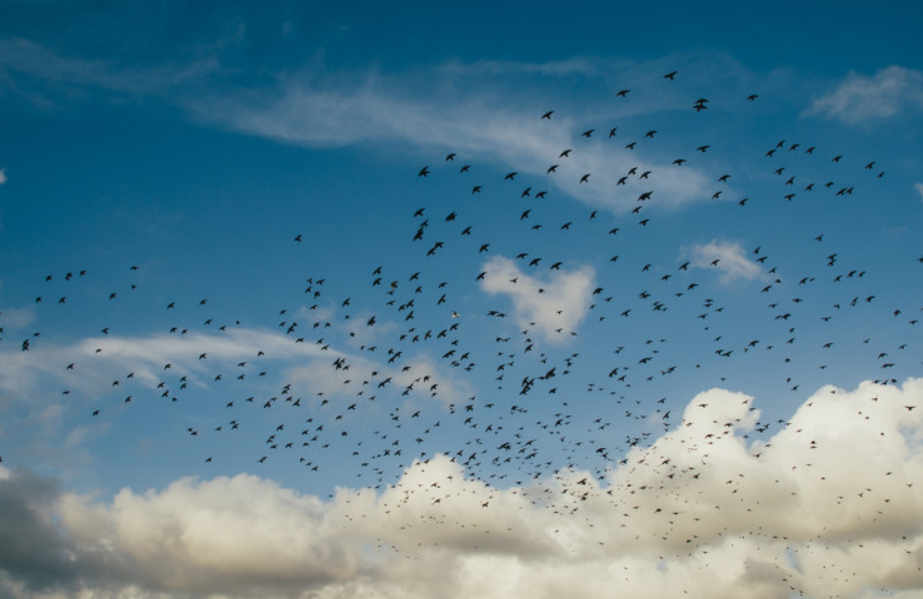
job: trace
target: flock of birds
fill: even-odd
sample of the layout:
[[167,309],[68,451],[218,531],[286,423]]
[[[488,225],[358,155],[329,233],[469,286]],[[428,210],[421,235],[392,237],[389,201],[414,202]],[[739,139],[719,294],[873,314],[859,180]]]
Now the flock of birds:
[[[920,305],[895,305],[876,294],[868,261],[820,230],[803,241],[776,234],[743,251],[757,278],[759,306],[731,317],[718,279],[728,254],[690,255],[676,262],[652,261],[638,249],[657,239],[659,212],[658,178],[664,169],[690,169],[720,141],[698,145],[656,167],[615,163],[614,209],[561,199],[560,189],[581,190],[601,175],[585,171],[562,183],[568,161],[578,163],[583,143],[617,144],[620,151],[639,152],[670,132],[606,124],[576,134],[574,147],[560,147],[543,168],[501,173],[477,165],[478,157],[452,152],[406,174],[419,180],[421,204],[407,213],[405,229],[395,232],[394,244],[407,258],[396,265],[370,263],[362,291],[332,289],[323,274],[308,275],[298,300],[264,320],[287,343],[312,346],[303,356],[314,366],[307,374],[279,368],[271,349],[258,347],[232,365],[206,348],[189,359],[177,358],[142,373],[122,372],[86,412],[87,419],[117,419],[138,404],[158,402],[162,410],[185,410],[191,395],[208,408],[182,424],[201,462],[220,463],[208,440],[218,435],[245,435],[250,470],[275,461],[297,464],[311,473],[350,464],[360,484],[384,490],[411,464],[444,455],[493,486],[523,487],[557,472],[585,469],[600,482],[633,450],[682,425],[682,406],[692,398],[667,396],[678,388],[721,386],[738,372],[757,374],[790,391],[812,392],[802,384],[806,370],[824,370],[837,361],[836,349],[851,343],[845,355],[867,357],[884,385],[893,384],[892,368],[918,361]],[[856,201],[886,175],[873,159],[854,160],[822,146],[779,138],[761,150],[766,178],[757,195],[748,197],[732,186],[738,175],[722,172],[702,199],[711,209],[746,211],[761,202],[790,207],[807,198],[815,202]],[[211,315],[209,297],[163,304],[164,318],[175,321],[160,332],[193,342],[233,333],[244,319],[225,322]],[[44,309],[66,310],[78,283],[95,275],[81,269],[49,274],[34,301]],[[108,358],[106,340],[118,330],[103,322],[95,356],[77,355],[57,365],[65,384],[62,401],[73,402],[81,372],[98,373],[89,361]],[[885,346],[863,331],[847,338],[837,324],[849,310],[874,323],[887,317],[908,341]],[[567,250],[582,251],[595,268],[583,300],[555,293],[584,263]],[[574,513],[589,494],[605,492],[581,476],[568,486],[569,503],[555,504],[560,513]],[[784,417],[758,420],[750,434],[763,440],[787,427]],[[102,300],[112,306],[145,289],[140,279],[126,290],[113,291]],[[38,331],[16,342],[23,352],[40,350],[45,338]],[[678,470],[667,461],[653,467],[664,476],[698,477],[697,473]],[[693,117],[714,110],[706,97],[689,103]],[[473,313],[475,291],[490,298],[493,308]],[[560,112],[550,110],[534,116],[539,124],[554,124]],[[730,420],[710,433],[716,440],[731,433]],[[622,89],[614,101],[629,101],[632,90]],[[530,319],[522,317],[523,305],[536,307]],[[294,232],[291,243],[303,244],[306,236]],[[663,76],[667,86],[679,75],[674,71]],[[811,294],[823,278],[823,295]],[[759,104],[756,93],[741,101]],[[682,334],[683,349],[670,342]]]

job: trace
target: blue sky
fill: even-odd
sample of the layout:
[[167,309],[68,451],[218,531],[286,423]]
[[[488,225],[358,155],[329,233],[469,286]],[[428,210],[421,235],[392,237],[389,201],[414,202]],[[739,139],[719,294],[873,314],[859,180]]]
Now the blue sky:
[[923,590],[921,413],[923,225],[923,70],[917,46],[918,9],[904,2],[865,6],[828,3],[668,3],[663,6],[498,2],[465,6],[275,3],[86,3],[4,2],[0,14],[0,597],[539,597],[572,593],[744,597],[917,597]]

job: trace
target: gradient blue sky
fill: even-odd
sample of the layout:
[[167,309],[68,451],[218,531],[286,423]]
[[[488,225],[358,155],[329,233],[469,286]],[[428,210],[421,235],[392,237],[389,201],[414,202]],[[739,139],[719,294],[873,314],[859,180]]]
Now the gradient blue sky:
[[656,7],[615,3],[342,4],[10,1],[0,9],[0,597],[499,597],[622,594],[661,598],[681,587],[691,597],[919,597],[923,590],[923,457],[921,453],[923,272],[923,67],[918,40],[920,9],[909,3],[669,3]]

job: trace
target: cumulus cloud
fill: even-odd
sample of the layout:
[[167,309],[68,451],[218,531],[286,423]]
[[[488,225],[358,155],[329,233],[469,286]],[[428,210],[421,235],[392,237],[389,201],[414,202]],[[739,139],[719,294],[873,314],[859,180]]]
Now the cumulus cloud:
[[120,590],[145,598],[168,592],[194,596],[263,597],[547,597],[612,593],[654,598],[680,592],[693,597],[836,596],[859,599],[871,587],[912,595],[923,590],[923,476],[923,380],[907,380],[902,387],[864,383],[852,391],[827,386],[815,392],[766,442],[747,439],[761,418],[752,397],[715,388],[697,395],[685,407],[681,423],[646,447],[636,447],[602,476],[565,468],[529,485],[500,489],[468,476],[462,465],[444,456],[414,462],[394,485],[381,490],[340,488],[328,501],[298,493],[266,479],[247,474],[203,480],[183,477],[162,489],[141,493],[125,488],[108,501],[61,491],[53,482],[28,474],[0,470],[0,579],[11,597],[28,597],[36,588],[74,596],[115,596]]
[[890,118],[907,110],[920,111],[923,107],[923,73],[898,66],[890,66],[869,77],[852,72],[833,90],[814,101],[811,110],[811,114],[821,114],[837,118],[848,123],[856,123],[870,120]]
[[747,281],[765,278],[766,274],[760,266],[749,258],[739,242],[732,242],[713,240],[707,244],[694,246],[688,251],[691,255],[691,264],[696,267],[717,269],[721,273],[720,280],[725,283],[729,283],[739,280]]
[[920,196],[922,201],[923,199],[923,184],[919,183],[915,184],[914,183],[914,187],[917,192]]
[[[55,506],[60,495],[60,490],[55,482],[27,472],[12,471],[0,466],[0,529],[0,571],[17,580],[21,589],[47,589],[72,580],[77,571],[73,559],[73,546],[66,538],[63,529],[54,523]],[[4,587],[0,581],[0,591]]]
[[552,270],[550,276],[543,278],[530,276],[522,271],[515,262],[502,256],[495,256],[485,263],[483,269],[486,273],[481,282],[481,289],[491,295],[506,295],[512,300],[514,311],[513,316],[520,327],[539,330],[547,340],[554,342],[565,342],[571,332],[575,332],[588,312],[594,288],[595,273],[591,267],[583,266],[569,271],[563,268]]
[[4,168],[0,168],[0,185],[4,184],[7,182],[6,169]]

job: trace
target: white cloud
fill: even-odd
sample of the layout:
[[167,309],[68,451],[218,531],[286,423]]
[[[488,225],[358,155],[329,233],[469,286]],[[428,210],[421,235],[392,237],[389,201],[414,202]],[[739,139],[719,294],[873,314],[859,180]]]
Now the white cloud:
[[0,185],[4,184],[7,182],[6,169],[4,168],[0,168]]
[[[497,70],[536,73],[545,68],[561,76],[589,67],[581,61],[538,65],[512,63],[464,65],[454,64],[428,73],[424,84],[407,78],[372,75],[348,83],[320,79],[304,72],[284,79],[277,90],[249,90],[244,94],[193,100],[189,107],[203,120],[220,123],[237,130],[290,143],[317,146],[339,146],[376,141],[408,143],[428,151],[457,152],[461,155],[475,155],[530,177],[542,177],[550,186],[595,207],[623,214],[635,206],[639,194],[654,190],[653,202],[671,206],[705,198],[710,179],[690,165],[680,169],[670,165],[675,156],[665,157],[650,153],[642,146],[633,151],[624,148],[624,142],[605,139],[607,131],[600,130],[592,140],[580,137],[585,125],[563,115],[543,121],[538,114],[524,115],[520,106],[508,108],[509,100],[500,101],[484,88],[483,82],[463,79],[473,73],[497,75]],[[633,176],[614,194],[619,178],[634,166],[639,174],[651,170],[652,178],[643,181]],[[554,176],[546,176],[551,163],[561,164]],[[576,148],[567,160],[558,157],[566,148]],[[586,172],[592,175],[584,185],[578,182]],[[469,90],[459,95],[458,87]]]
[[915,189],[920,196],[922,201],[923,199],[923,183],[917,183],[913,185]]
[[[267,360],[282,360],[294,358],[326,356],[316,344],[297,343],[289,336],[265,330],[238,328],[219,334],[191,333],[187,335],[160,334],[143,337],[126,337],[111,335],[84,339],[72,345],[62,345],[33,339],[29,351],[7,350],[0,364],[0,390],[14,396],[22,396],[51,381],[91,394],[110,388],[112,381],[133,373],[135,380],[153,387],[161,380],[168,363],[172,374],[189,376],[192,382],[202,382],[219,367],[244,360],[256,359],[259,351],[263,351]],[[208,359],[198,359],[203,353]],[[73,371],[67,367],[74,363]]]
[[[185,64],[169,64],[151,68],[123,67],[110,60],[94,60],[66,57],[38,43],[23,39],[0,39],[0,72],[24,75],[47,84],[52,88],[72,94],[78,90],[94,89],[126,94],[164,94],[185,83],[195,81],[216,70],[218,64],[211,55]],[[55,106],[56,101],[33,90],[28,100],[38,106],[51,107]]]
[[508,296],[513,302],[514,312],[513,316],[520,327],[531,329],[535,328],[542,333],[547,340],[554,342],[565,342],[571,332],[575,332],[588,312],[594,287],[595,273],[591,267],[585,266],[572,270],[555,270],[544,280],[529,275],[521,271],[515,262],[502,256],[495,256],[486,262],[482,269],[487,273],[481,282],[481,289],[492,295],[500,294]]
[[713,240],[707,244],[694,246],[689,251],[692,265],[701,268],[712,268],[721,272],[721,282],[730,283],[739,279],[746,281],[765,278],[766,274],[758,264],[748,258],[740,243]]
[[21,308],[6,308],[2,310],[2,322],[7,333],[9,333],[15,330],[22,329],[30,325],[35,321],[36,317],[34,308],[30,306],[26,306]]
[[869,120],[890,118],[908,109],[918,111],[923,109],[923,73],[897,66],[890,66],[869,77],[851,72],[837,88],[815,101],[811,110],[811,114],[822,114],[835,117],[847,123],[855,123]]
[[677,592],[694,597],[755,598],[803,593],[807,596],[865,597],[866,588],[884,588],[914,596],[923,590],[923,440],[923,380],[907,380],[902,387],[864,383],[851,392],[826,386],[807,399],[781,430],[764,443],[746,440],[760,416],[749,396],[716,389],[699,394],[685,407],[682,423],[645,448],[637,447],[601,480],[584,471],[561,470],[530,486],[499,489],[469,477],[459,464],[443,456],[412,464],[395,484],[377,493],[370,489],[341,489],[328,501],[287,489],[275,482],[247,474],[203,480],[182,478],[162,489],[141,493],[125,488],[108,502],[56,490],[56,486],[28,474],[0,472],[0,548],[13,538],[30,539],[28,560],[0,559],[8,595],[25,598],[37,589],[55,587],[73,595],[128,590],[143,598],[165,592],[231,597],[333,597],[370,596],[404,598],[482,596],[504,598],[613,594],[658,598]]
[[[354,401],[358,395],[373,397],[383,389],[387,392],[398,391],[414,398],[430,398],[437,399],[446,404],[458,401],[471,393],[468,384],[446,373],[426,355],[402,356],[390,363],[395,354],[382,353],[376,360],[366,356],[337,353],[325,355],[323,360],[314,360],[308,364],[295,366],[289,369],[285,376],[298,388],[302,388],[327,398],[339,398]],[[342,359],[339,366],[333,362]]]
[[[413,145],[418,150],[468,154],[532,177],[545,176],[547,185],[589,205],[622,214],[634,207],[639,194],[652,190],[654,203],[668,207],[711,197],[710,180],[691,164],[679,169],[670,165],[676,156],[664,156],[640,144],[634,152],[624,148],[624,141],[604,139],[611,120],[676,108],[679,99],[662,94],[643,104],[612,106],[605,91],[593,112],[599,122],[589,123],[581,116],[588,112],[586,104],[576,113],[578,122],[561,109],[550,122],[535,114],[523,115],[522,106],[531,93],[514,85],[519,79],[580,77],[592,79],[606,91],[619,79],[635,81],[643,87],[662,77],[651,73],[667,67],[664,61],[638,63],[584,58],[540,63],[486,61],[470,64],[451,62],[422,73],[383,74],[372,71],[357,75],[328,75],[307,69],[278,76],[273,86],[248,86],[242,90],[227,82],[217,85],[211,80],[238,75],[234,68],[223,68],[217,57],[208,53],[198,60],[145,69],[127,68],[113,61],[64,57],[38,43],[20,39],[0,41],[0,70],[41,81],[49,90],[28,98],[32,106],[54,107],[61,92],[69,97],[100,90],[120,95],[163,96],[181,105],[201,121],[288,143],[325,147],[384,141]],[[632,177],[614,193],[619,178],[632,167],[654,173],[644,182]],[[579,136],[587,127],[601,127],[592,141]],[[556,176],[546,178],[546,171],[553,162],[562,162]],[[557,160],[561,150],[576,148],[568,161]],[[721,57],[715,58],[726,68],[736,68]],[[585,185],[578,182],[585,173],[593,175]]]

